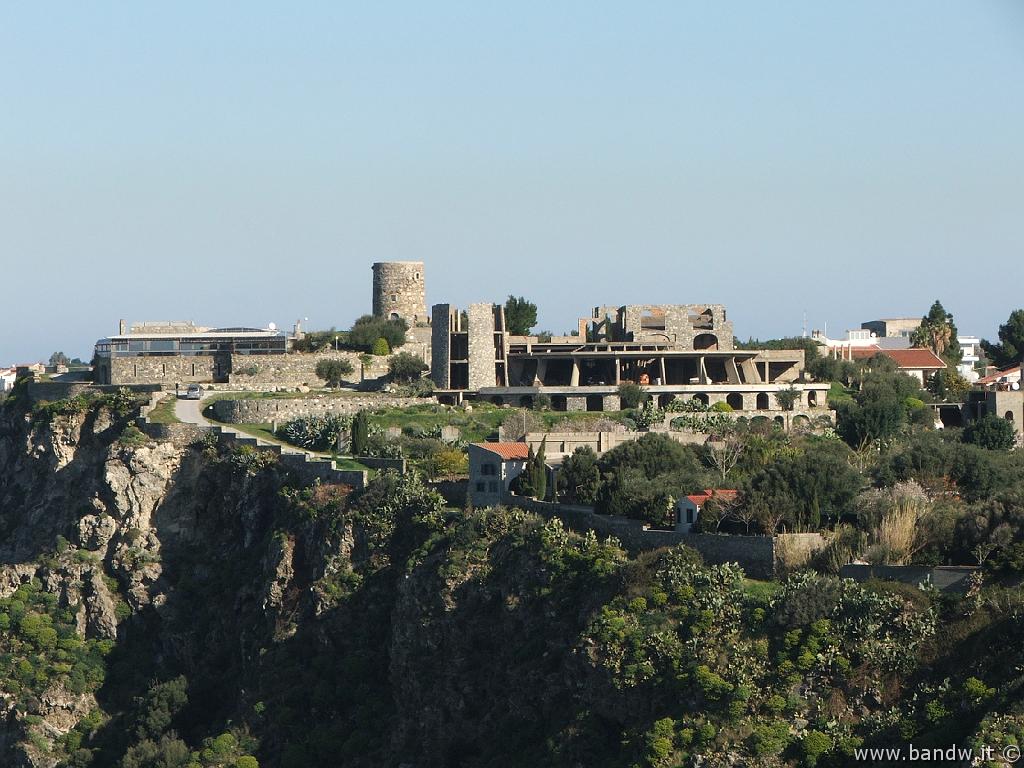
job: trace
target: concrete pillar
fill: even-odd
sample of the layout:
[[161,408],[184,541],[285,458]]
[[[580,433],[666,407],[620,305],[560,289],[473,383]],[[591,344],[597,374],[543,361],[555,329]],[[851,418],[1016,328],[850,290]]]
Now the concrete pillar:
[[704,356],[699,357],[699,370],[700,384],[705,386],[708,382]]
[[740,379],[739,372],[734,358],[727,358],[726,365],[727,381],[731,384],[740,384]]
[[547,361],[546,359],[539,359],[537,369],[535,376],[535,386],[543,386],[546,377]]
[[580,371],[578,361],[574,358],[572,361],[572,369],[570,385],[574,387],[579,386]]
[[665,360],[663,356],[658,359],[659,361],[660,381],[663,386],[667,383]]
[[615,375],[614,382],[617,387],[621,382],[621,360],[617,356],[614,360]]

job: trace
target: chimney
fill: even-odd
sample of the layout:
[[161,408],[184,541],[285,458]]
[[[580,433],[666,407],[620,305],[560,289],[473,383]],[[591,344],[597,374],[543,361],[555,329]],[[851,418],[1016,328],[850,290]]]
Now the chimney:
[[119,322],[119,335],[126,335],[127,329],[127,325],[126,320],[122,319]]

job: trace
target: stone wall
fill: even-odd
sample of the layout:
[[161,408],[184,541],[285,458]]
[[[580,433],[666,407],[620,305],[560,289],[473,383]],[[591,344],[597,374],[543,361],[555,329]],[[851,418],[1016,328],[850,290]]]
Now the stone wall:
[[[81,394],[90,393],[115,393],[122,387],[115,385],[104,386],[71,382],[56,382],[31,380],[27,386],[27,392],[29,399],[37,402],[43,400],[50,402],[71,398]],[[135,385],[123,387],[134,392],[149,393],[161,391],[162,387],[157,384],[149,384],[145,385]]]
[[468,307],[469,380],[469,389],[476,390],[485,387],[492,387],[496,385],[495,370],[495,348],[494,339],[495,327],[494,306],[489,303],[474,303]]
[[232,369],[229,355],[199,355],[191,356],[169,355],[167,356],[155,356],[115,357],[102,360],[96,371],[97,383],[118,385],[159,383],[172,387],[176,384],[200,383],[226,380]]
[[449,304],[437,304],[432,307],[431,346],[431,377],[436,387],[440,389],[451,389],[451,373],[450,369],[451,355],[451,333],[458,324],[457,311]]
[[295,398],[253,398],[230,400],[218,400],[213,403],[213,414],[215,419],[224,423],[255,424],[287,421],[302,416],[325,415],[353,415],[361,410],[389,407],[404,407],[436,402],[433,398],[413,398],[392,396],[347,394],[336,396],[327,395]]
[[634,555],[644,551],[684,544],[697,550],[708,564],[738,563],[749,577],[759,579],[773,579],[776,574],[776,542],[781,537],[692,534],[673,531],[645,529],[640,521],[619,517],[595,514],[589,507],[568,505],[513,497],[506,503],[538,514],[546,518],[559,517],[570,529],[580,532],[592,530],[600,536],[615,536],[627,551]]
[[941,591],[965,592],[969,583],[969,577],[980,569],[974,566],[951,566],[943,567],[862,565],[849,564],[841,568],[840,573],[841,578],[849,578],[859,582],[875,579],[899,582],[916,586],[923,583],[931,583]]
[[[326,383],[315,374],[316,365],[323,360],[345,360],[353,366],[353,373],[343,379],[349,383],[357,383],[363,379],[364,373],[359,353],[348,351],[318,353],[295,353],[283,355],[230,355],[231,371],[229,378],[229,384],[244,386],[258,384],[276,384],[294,386],[304,385],[314,387],[322,387]],[[386,358],[373,358],[382,361],[386,373]]]
[[[538,432],[530,432],[524,437],[526,442],[538,450],[542,440],[545,444],[545,450],[548,457],[572,454],[579,447],[589,447],[597,453],[602,454],[623,443],[636,441],[648,433],[644,432],[620,430],[622,431]],[[663,433],[677,442],[690,445],[702,445],[707,439],[707,435],[676,431]]]
[[367,482],[367,472],[358,470],[342,470],[335,468],[333,461],[311,459],[304,453],[284,453],[280,446],[262,443],[251,437],[245,437],[224,432],[218,427],[211,428],[218,436],[219,441],[222,445],[237,446],[248,446],[260,452],[269,452],[277,456],[282,464],[296,473],[301,482],[310,484],[316,481],[349,485],[358,490],[364,488]]

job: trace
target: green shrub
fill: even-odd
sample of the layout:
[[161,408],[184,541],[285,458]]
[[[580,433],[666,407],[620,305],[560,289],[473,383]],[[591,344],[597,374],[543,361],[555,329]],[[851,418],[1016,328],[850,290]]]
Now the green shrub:
[[148,444],[149,438],[134,425],[130,424],[124,428],[117,442],[124,447],[140,447]]
[[372,347],[372,354],[377,357],[390,355],[391,348],[388,342],[385,338],[381,337],[375,341]]

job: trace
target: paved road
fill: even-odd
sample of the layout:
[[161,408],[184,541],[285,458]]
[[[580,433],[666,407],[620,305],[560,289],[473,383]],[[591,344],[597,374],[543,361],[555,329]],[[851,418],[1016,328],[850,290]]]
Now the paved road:
[[[201,426],[218,426],[225,432],[242,437],[255,437],[240,430],[235,429],[228,425],[211,421],[203,416],[202,411],[207,404],[206,400],[210,395],[205,392],[203,400],[189,400],[182,398],[176,399],[175,414],[180,421]],[[260,438],[255,438],[259,444],[268,445],[277,445],[281,448],[282,453],[305,454],[311,457],[318,457],[315,452],[308,451],[277,441],[271,441]],[[218,396],[226,393],[216,392]]]
[[181,398],[177,398],[175,408],[175,414],[182,422],[204,426],[212,426],[212,423],[202,415],[203,401],[199,400],[188,400]]

